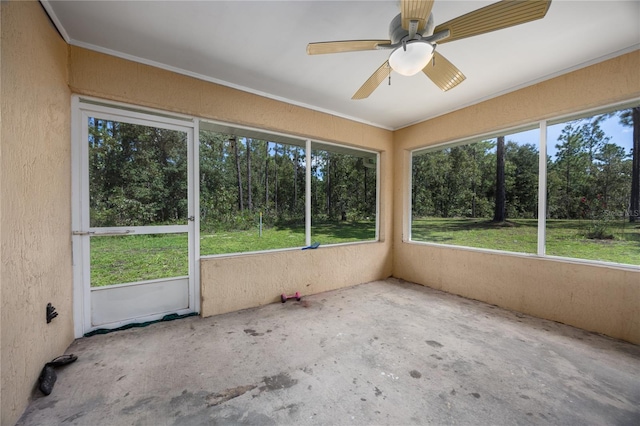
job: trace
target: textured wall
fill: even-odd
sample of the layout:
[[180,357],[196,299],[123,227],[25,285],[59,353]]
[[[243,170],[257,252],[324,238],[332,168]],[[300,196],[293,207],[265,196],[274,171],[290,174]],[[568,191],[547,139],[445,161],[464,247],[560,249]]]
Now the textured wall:
[[[67,46],[50,23],[40,4],[36,2],[3,2],[1,6],[2,55],[1,70],[1,194],[1,308],[1,425],[13,425],[24,409],[44,363],[63,353],[73,339],[72,306],[72,284],[70,226],[70,95],[67,85]],[[60,316],[48,325],[45,320],[45,308],[49,301],[57,308]]]
[[394,201],[394,276],[460,295],[484,301],[540,317],[550,319],[640,344],[640,271],[604,266],[596,266],[539,258],[486,253],[475,251],[404,242],[403,230],[406,226],[408,203],[406,187],[410,165],[409,149],[432,145],[533,122],[548,118],[640,97],[640,51],[636,51],[440,117],[395,132],[394,186],[397,194]]
[[280,300],[279,295],[283,293],[291,295],[298,291],[303,295],[313,294],[388,277],[391,273],[391,260],[389,251],[383,243],[368,243],[333,247],[320,247],[315,250],[290,250],[265,254],[239,257],[208,259],[202,263],[202,281],[208,283],[203,289],[203,316],[209,316],[276,302]]
[[391,146],[392,132],[328,114],[318,112],[178,74],[77,47],[70,46],[70,88],[76,93],[187,114],[199,117],[307,137],[381,150],[389,150]]
[[316,293],[391,276],[392,182],[392,132],[210,83],[159,69],[72,46],[70,50],[70,86],[76,93],[188,114],[199,117],[246,125],[326,141],[336,142],[381,151],[380,242],[364,244],[330,247],[304,251],[297,250],[272,253],[201,259],[201,313],[206,316],[265,304],[278,300],[280,293],[300,291],[305,294]]

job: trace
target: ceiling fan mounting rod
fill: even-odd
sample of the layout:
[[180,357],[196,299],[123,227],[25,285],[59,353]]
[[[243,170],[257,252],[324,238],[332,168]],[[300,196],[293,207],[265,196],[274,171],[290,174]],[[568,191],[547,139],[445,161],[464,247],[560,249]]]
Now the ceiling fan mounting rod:
[[406,51],[406,46],[407,44],[418,43],[427,43],[432,44],[431,42],[423,38],[417,39],[408,40],[405,38],[399,42],[394,44],[390,44],[378,45],[376,46],[376,50],[395,50],[396,48],[403,47]]
[[381,44],[376,46],[376,50],[394,50],[402,46],[406,52],[406,45],[409,44],[418,42],[423,43],[429,43],[435,47],[436,43],[441,40],[448,38],[450,35],[450,31],[447,29],[438,32],[430,36],[424,37],[417,33],[412,39],[407,36],[403,37],[402,40],[397,43],[391,44]]
[[419,22],[418,20],[410,20],[409,24],[408,33],[408,39],[412,39],[419,33],[417,33]]

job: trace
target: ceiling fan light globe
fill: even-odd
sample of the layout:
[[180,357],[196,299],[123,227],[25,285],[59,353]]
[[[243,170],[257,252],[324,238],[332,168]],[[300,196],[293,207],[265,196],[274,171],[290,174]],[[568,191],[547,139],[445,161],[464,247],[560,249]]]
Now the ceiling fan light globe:
[[407,76],[411,76],[416,74],[422,70],[429,62],[433,55],[434,48],[430,43],[416,42],[414,43],[406,44],[406,51],[402,46],[395,49],[391,54],[389,58],[389,64],[393,70],[402,75]]

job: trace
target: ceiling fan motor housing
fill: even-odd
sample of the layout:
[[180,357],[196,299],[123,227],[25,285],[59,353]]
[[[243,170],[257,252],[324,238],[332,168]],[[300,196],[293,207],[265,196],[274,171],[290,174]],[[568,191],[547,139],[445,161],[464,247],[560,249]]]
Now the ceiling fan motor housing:
[[[404,37],[408,36],[409,32],[402,27],[402,21],[401,14],[398,14],[391,22],[389,28],[389,38],[392,44],[396,44],[401,42]],[[432,13],[430,15],[424,30],[418,33],[423,37],[426,37],[432,35],[435,27],[434,18]]]

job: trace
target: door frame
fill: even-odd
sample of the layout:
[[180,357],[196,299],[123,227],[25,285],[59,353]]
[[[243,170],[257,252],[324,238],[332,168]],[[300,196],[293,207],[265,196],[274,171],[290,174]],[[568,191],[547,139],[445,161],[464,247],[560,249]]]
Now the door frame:
[[[162,127],[176,127],[187,132],[188,178],[188,210],[195,220],[188,220],[186,225],[176,225],[187,227],[189,260],[188,273],[188,308],[179,310],[174,313],[183,314],[200,311],[199,231],[199,165],[198,154],[199,122],[192,117],[155,110],[73,94],[71,101],[72,106],[71,129],[72,203],[71,207],[73,279],[73,302],[74,334],[77,339],[90,331],[103,326],[92,326],[91,316],[90,259],[88,231],[89,233],[88,200],[83,200],[89,192],[88,152],[86,118],[92,114],[96,114],[130,122],[142,121],[147,125],[157,124]],[[108,324],[107,328],[116,328],[129,323],[152,321],[162,318],[166,313],[147,315]],[[133,230],[138,227],[122,227]]]

